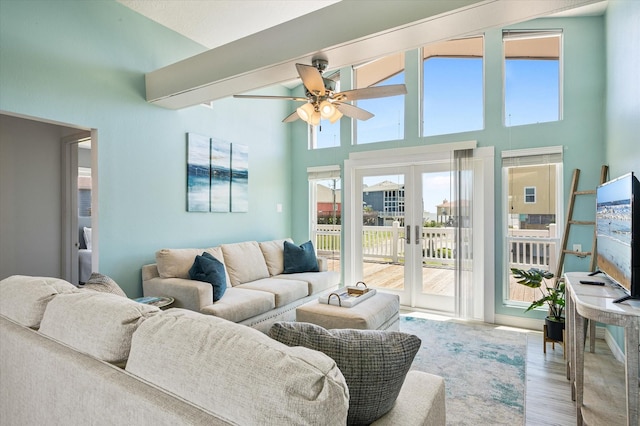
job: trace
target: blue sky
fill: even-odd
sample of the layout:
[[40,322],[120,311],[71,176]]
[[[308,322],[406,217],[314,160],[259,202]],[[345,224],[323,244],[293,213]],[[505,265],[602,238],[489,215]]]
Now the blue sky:
[[[426,61],[424,66],[423,93],[424,104],[423,111],[423,136],[428,136],[484,129],[483,97],[483,60],[478,58],[448,58],[434,57]],[[559,60],[506,60],[505,65],[505,125],[510,126],[559,120]],[[357,101],[357,106],[376,114],[371,120],[357,122],[357,133],[358,143],[366,143],[404,139],[404,96],[391,97]],[[439,174],[430,175],[429,191],[425,191],[425,210],[433,211],[435,205],[441,203],[444,198],[451,200],[449,179]],[[319,147],[337,146],[339,142],[339,123],[330,126],[323,121],[319,141]],[[385,81],[380,85],[404,83],[404,71]],[[374,180],[368,179],[367,184],[375,184]]]

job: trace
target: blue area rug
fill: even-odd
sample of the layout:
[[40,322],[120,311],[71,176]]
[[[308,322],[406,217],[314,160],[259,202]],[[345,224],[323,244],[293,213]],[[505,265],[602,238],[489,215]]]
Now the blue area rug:
[[400,331],[417,335],[422,341],[421,348],[415,358],[411,368],[444,377],[446,392],[446,412],[448,425],[523,425],[525,417],[524,405],[525,399],[526,333],[498,329],[490,325],[464,322],[455,320],[437,321],[408,316],[401,316]]

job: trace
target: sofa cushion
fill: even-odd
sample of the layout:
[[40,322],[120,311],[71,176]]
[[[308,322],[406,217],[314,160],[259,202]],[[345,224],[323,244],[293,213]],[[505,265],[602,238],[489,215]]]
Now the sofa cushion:
[[388,412],[393,406],[414,358],[422,343],[418,337],[406,333],[371,330],[328,330],[310,323],[298,323],[278,322],[273,325],[268,334],[273,338],[290,346],[301,346],[320,351],[333,358],[343,374],[349,388],[350,396],[349,410],[347,424],[370,424]]
[[230,280],[232,286],[236,286],[245,283],[269,277],[269,272],[263,255],[257,242],[255,241],[250,241],[241,243],[225,244],[221,246]]
[[282,274],[284,270],[284,242],[287,241],[293,244],[293,240],[287,238],[283,239],[261,242],[258,243],[265,259],[269,272],[271,276]]
[[61,342],[81,352],[88,354],[104,361],[119,364],[125,362],[129,353],[132,335],[136,328],[146,319],[160,312],[159,308],[149,305],[138,303],[130,299],[117,296],[112,294],[86,291],[72,294],[62,294],[54,298],[48,305],[43,317],[39,331],[43,334]]
[[275,298],[275,306],[276,308],[284,306],[290,303],[303,298],[309,295],[308,290],[308,284],[303,281],[287,280],[275,278],[266,278],[239,285],[235,288],[239,288],[257,290],[274,294]]
[[340,273],[336,271],[325,271],[320,273],[314,272],[310,272],[287,274],[283,274],[273,277],[280,279],[287,279],[299,281],[304,281],[308,283],[309,290],[309,294],[315,294],[334,287],[340,283]]
[[19,275],[13,275],[0,281],[0,314],[26,327],[37,328],[39,327],[47,305],[54,297],[60,294],[78,292],[77,288],[68,282],[61,279],[48,277],[39,277]]
[[318,264],[313,245],[311,240],[298,246],[285,240],[284,245],[284,274],[308,272],[319,272]]
[[[213,247],[215,248],[197,249],[188,248],[184,249],[162,249],[156,252],[155,256],[159,275],[163,278],[179,278],[190,279],[189,275],[189,271],[193,264],[195,257],[202,254],[203,252],[207,252],[213,255],[217,259],[225,265],[225,261],[220,247]],[[227,278],[227,286],[231,285]]]
[[90,277],[88,281],[82,286],[82,288],[95,291],[109,293],[124,297],[127,297],[123,290],[120,287],[113,279],[105,275],[98,273],[93,272]]
[[207,252],[203,252],[201,256],[197,255],[189,272],[189,275],[191,279],[210,283],[212,285],[214,302],[220,300],[224,294],[227,287],[226,280],[226,274],[224,268],[224,264]]
[[272,293],[235,287],[227,289],[223,298],[216,302],[208,306],[203,307],[199,310],[205,314],[213,315],[233,322],[239,322],[260,314],[267,312],[275,308],[275,295]]
[[342,374],[332,359],[322,353],[304,348],[290,348],[251,328],[213,317],[174,308],[144,322],[134,333],[130,355],[126,368],[128,372],[216,414],[234,424],[251,425],[263,424],[284,425],[345,424],[348,405],[348,390]]

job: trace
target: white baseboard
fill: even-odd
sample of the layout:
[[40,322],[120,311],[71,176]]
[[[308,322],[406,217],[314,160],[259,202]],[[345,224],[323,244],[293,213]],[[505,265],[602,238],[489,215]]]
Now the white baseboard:
[[[621,363],[625,363],[626,357],[624,353],[619,346],[613,337],[610,333],[609,330],[604,327],[597,327],[597,330],[602,329],[603,333],[603,337],[615,358]],[[596,333],[597,338],[599,333]]]
[[527,329],[542,332],[544,323],[544,320],[537,319],[524,317],[518,317],[506,315],[495,314],[494,320],[496,324],[512,327],[524,328]]

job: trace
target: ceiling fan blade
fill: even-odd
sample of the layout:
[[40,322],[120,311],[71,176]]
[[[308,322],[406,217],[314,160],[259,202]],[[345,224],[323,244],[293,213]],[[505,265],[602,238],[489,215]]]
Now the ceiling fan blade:
[[319,96],[325,96],[325,89],[324,82],[322,76],[318,70],[313,66],[301,64],[296,64],[297,71],[304,85],[308,91]]
[[351,101],[355,100],[376,98],[393,96],[407,94],[406,86],[403,84],[394,84],[396,85],[377,86],[359,89],[357,89],[341,92],[334,94],[333,98],[340,101]]
[[284,119],[282,121],[283,123],[287,123],[292,122],[300,118],[297,112],[297,110],[295,111]]
[[258,95],[233,95],[234,98],[258,99],[272,99],[285,100],[302,101],[306,102],[309,100],[306,98],[300,97],[280,96]]
[[346,116],[354,118],[360,120],[368,120],[375,115],[365,110],[349,104],[341,103],[333,103],[334,106],[342,113]]

